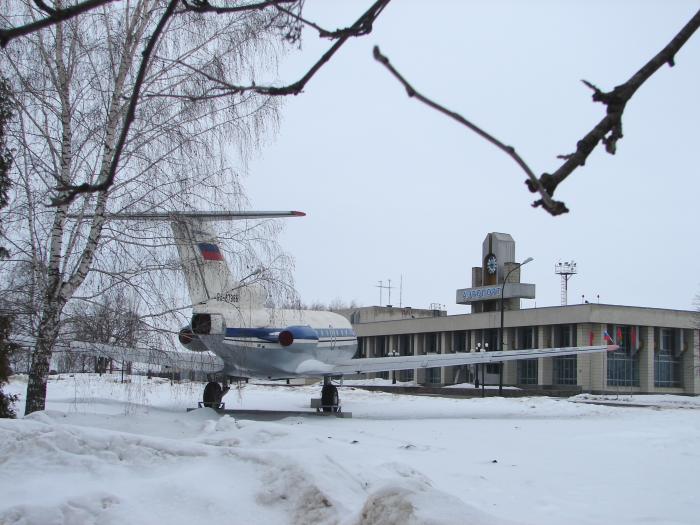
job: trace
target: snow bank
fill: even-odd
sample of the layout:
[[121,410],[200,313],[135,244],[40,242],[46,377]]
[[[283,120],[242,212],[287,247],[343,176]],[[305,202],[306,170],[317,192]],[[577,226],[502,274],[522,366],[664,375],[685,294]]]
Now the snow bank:
[[[497,398],[453,399],[396,395],[345,387],[340,390],[345,410],[353,412],[353,418],[293,417],[273,422],[221,416],[209,408],[186,412],[184,408],[195,405],[204,385],[137,378],[122,385],[115,376],[53,377],[49,383],[48,410],[17,420],[0,420],[0,524],[188,524],[206,522],[363,525],[376,524],[575,524],[697,524],[695,481],[700,470],[700,411],[686,409],[697,404],[697,398],[656,396],[645,400],[668,410],[606,406],[549,398]],[[226,395],[228,408],[291,410],[308,410],[309,399],[319,395],[319,386],[286,387],[249,384]],[[7,389],[24,395],[26,382],[16,377]]]
[[602,395],[580,394],[569,399],[574,402],[605,403],[610,405],[631,406],[641,406],[653,408],[677,408],[700,409],[700,396],[662,395],[655,394],[651,395],[617,394]]

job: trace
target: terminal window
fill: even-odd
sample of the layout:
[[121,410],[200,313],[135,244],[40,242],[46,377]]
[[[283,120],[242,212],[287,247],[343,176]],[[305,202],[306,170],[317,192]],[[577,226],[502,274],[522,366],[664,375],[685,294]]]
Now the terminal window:
[[631,338],[632,334],[632,327],[628,326],[620,326],[608,325],[608,334],[615,334],[616,342],[620,347],[616,352],[607,352],[607,382],[608,386],[639,386],[639,354],[633,347]]
[[659,336],[658,349],[655,353],[654,358],[654,384],[658,387],[681,387],[681,360],[679,351],[680,341],[680,331],[673,329],[659,329]]

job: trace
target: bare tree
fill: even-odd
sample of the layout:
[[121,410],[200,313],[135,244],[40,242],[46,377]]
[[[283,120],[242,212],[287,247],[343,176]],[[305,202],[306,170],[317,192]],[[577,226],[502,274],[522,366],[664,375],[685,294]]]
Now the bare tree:
[[12,404],[18,400],[18,395],[3,393],[2,388],[7,382],[9,377],[12,373],[10,366],[10,359],[12,355],[16,350],[16,346],[8,340],[11,330],[11,317],[4,315],[0,317],[0,418],[14,418],[16,415]]
[[[10,174],[10,168],[12,164],[12,156],[8,146],[7,133],[7,128],[14,113],[11,98],[11,91],[8,83],[6,79],[0,76],[0,209],[6,206],[8,202],[8,194],[11,183]],[[0,258],[7,257],[7,251],[4,247],[0,247]]]
[[[13,113],[8,84],[4,78],[0,77],[0,209],[7,205],[10,182],[9,173],[12,162],[12,157],[7,145],[6,130]],[[2,389],[11,373],[9,362],[11,355],[15,349],[8,339],[11,330],[12,318],[7,312],[3,311],[0,315],[0,417],[14,417],[15,413],[12,405],[17,399],[16,395],[5,394]],[[9,254],[4,247],[0,247],[0,259],[5,257]]]
[[[405,86],[407,94],[459,122],[509,155],[527,175],[526,184],[530,192],[540,194],[533,206],[540,206],[554,216],[569,212],[564,202],[553,199],[556,188],[576,170],[584,165],[591,152],[602,142],[610,155],[615,153],[618,141],[622,138],[622,117],[626,106],[641,85],[665,64],[675,65],[675,56],[700,25],[700,10],[664,48],[627,81],[606,92],[586,80],[582,81],[594,91],[593,101],[602,103],[606,109],[605,115],[577,144],[574,152],[557,156],[565,162],[552,173],[544,173],[538,177],[513,146],[506,144],[479,126],[418,92],[375,46],[374,56]],[[289,25],[287,35],[291,41],[299,37],[301,25],[311,27],[318,31],[319,37],[335,40],[335,44],[298,81],[285,86],[259,86],[254,83],[247,85],[236,84],[222,76],[193,69],[192,73],[201,75],[205,88],[195,96],[209,98],[251,92],[273,96],[281,96],[300,93],[308,81],[333,55],[348,38],[370,33],[373,23],[390,0],[378,0],[353,24],[346,28],[329,31],[302,17],[302,2],[293,0],[264,0],[248,3],[222,0],[219,5],[213,5],[207,0],[170,0],[161,18],[159,26],[164,26],[170,19],[187,12],[226,14],[270,9],[288,16],[287,22],[294,20],[298,25]],[[65,7],[59,3],[51,8],[41,0],[34,0],[36,16],[30,21],[17,21],[9,17],[5,18],[6,29],[0,29],[0,46],[6,46],[10,41],[88,13],[114,0],[88,0]],[[112,185],[118,167],[122,142],[117,145],[111,168],[103,180],[64,188],[70,190],[57,199],[72,199],[77,193],[98,191]],[[161,36],[162,29],[153,32],[144,53],[141,68],[147,67],[154,44]],[[140,88],[138,84],[131,97],[132,110],[140,101]]]
[[342,310],[359,308],[359,306],[355,300],[350,300],[349,302],[341,298],[337,297],[329,303],[328,308],[329,311],[338,311]]
[[[139,347],[150,347],[151,340],[147,324],[140,319],[139,302],[130,296],[128,287],[123,286],[113,288],[101,295],[94,302],[74,301],[68,304],[64,316],[61,338],[67,341],[79,341],[87,343],[97,343],[132,349]],[[63,369],[75,371],[79,368],[84,370],[86,353],[82,352],[74,352],[66,347],[61,354]]]
[[[144,0],[127,4],[109,5],[30,35],[0,58],[4,69],[11,72],[19,115],[9,137],[18,152],[14,170],[17,182],[12,204],[3,215],[13,256],[10,262],[23,265],[27,288],[32,290],[32,325],[25,328],[37,334],[28,386],[26,413],[44,409],[49,362],[59,332],[64,309],[82,287],[81,300],[93,300],[115,283],[129,281],[145,304],[161,306],[147,315],[151,320],[168,312],[162,306],[168,299],[168,286],[156,287],[156,270],[177,267],[176,260],[153,254],[170,242],[162,226],[116,224],[108,222],[109,211],[194,209],[204,203],[210,207],[229,208],[244,205],[244,196],[235,172],[229,165],[226,147],[231,141],[243,155],[266,129],[276,124],[277,99],[253,91],[211,98],[181,96],[201,91],[202,78],[187,71],[211,72],[226,78],[254,78],[259,65],[273,64],[280,47],[279,34],[285,27],[278,11],[250,10],[226,18],[191,12],[171,20],[159,29],[159,39],[151,48],[151,61],[144,67],[141,51],[162,22],[161,2]],[[269,242],[275,226],[243,224],[228,237],[247,247],[236,254],[251,265],[262,257],[268,264],[260,279],[269,274],[280,251]],[[81,184],[92,186],[106,180],[116,165],[112,183],[93,193],[70,193]],[[136,84],[148,94],[135,111],[134,94]],[[32,15],[32,4],[26,4],[27,16]],[[118,149],[122,160],[114,164]],[[71,213],[85,218],[73,221]],[[258,254],[263,244],[268,253]]]
[[[529,190],[540,195],[532,206],[540,206],[554,216],[568,212],[566,204],[553,198],[556,188],[577,169],[585,165],[586,160],[598,144],[603,143],[608,154],[615,154],[618,142],[622,137],[622,117],[626,106],[641,85],[665,64],[675,65],[675,56],[700,25],[700,10],[658,54],[653,57],[631,78],[606,93],[588,81],[582,81],[594,91],[593,100],[606,106],[606,115],[577,143],[575,152],[557,156],[565,161],[552,173],[544,173],[538,177],[514,148],[498,139],[479,126],[421,94],[391,65],[388,58],[375,49],[375,58],[387,67],[404,86],[409,95],[461,123],[509,155],[527,175],[526,183]],[[322,38],[336,39],[336,43],[299,81],[280,87],[236,84],[216,74],[202,73],[206,89],[197,95],[201,97],[217,97],[235,93],[254,92],[273,96],[298,94],[309,80],[348,38],[369,33],[374,21],[390,0],[378,0],[352,25],[347,28],[329,31],[305,19],[301,14],[301,3],[290,0],[268,0],[247,3],[222,1],[221,5],[213,5],[207,0],[171,0],[161,19],[163,23],[183,12],[213,13],[222,14],[252,10],[274,9],[300,24],[289,30],[288,35],[292,40],[298,38],[301,24],[316,29]],[[34,0],[39,17],[31,22],[15,23],[10,19],[6,20],[7,29],[0,29],[0,45],[4,46],[12,40],[86,13],[112,0],[86,0],[65,8],[61,5],[51,8],[42,1]],[[70,199],[80,192],[97,191],[112,184],[120,154],[119,145],[112,168],[106,179],[97,183],[74,186],[63,198]],[[132,98],[132,105],[138,104],[139,94],[136,89]],[[151,52],[146,48],[142,64],[148,61]],[[160,35],[154,31],[151,41],[157,40]]]
[[147,345],[147,336],[144,324],[139,315],[138,302],[128,296],[128,290],[124,287],[119,287],[101,295],[98,301],[89,304],[75,302],[66,311],[65,327],[70,331],[70,339],[76,339],[81,341],[110,344],[127,347],[134,347],[139,344]]
[[[26,413],[44,408],[46,381],[53,344],[58,336],[62,311],[81,286],[95,294],[102,289],[85,284],[91,271],[98,275],[106,269],[96,267],[99,252],[108,251],[109,240],[119,239],[135,246],[147,245],[138,234],[115,227],[116,235],[105,235],[108,210],[192,208],[198,200],[230,207],[241,201],[231,182],[234,173],[224,164],[224,142],[236,142],[242,154],[275,118],[277,106],[273,98],[300,93],[311,78],[349,38],[366,34],[389,0],[378,0],[350,27],[334,31],[325,30],[301,17],[302,0],[265,0],[258,2],[224,2],[218,6],[199,0],[142,0],[125,4],[89,0],[69,6],[58,0],[50,6],[41,0],[18,0],[0,15],[5,28],[0,31],[1,46],[21,36],[21,45],[10,46],[0,59],[4,68],[11,72],[21,113],[14,139],[19,153],[17,201],[8,215],[17,262],[24,265],[30,292],[21,288],[24,304],[40,303],[26,312],[30,328],[38,335],[28,387]],[[312,25],[322,37],[335,42],[299,80],[286,86],[263,86],[254,81],[257,69],[288,43],[296,43],[303,25]],[[262,255],[270,262],[263,271],[255,271],[256,280],[268,287],[280,282],[273,274],[289,272],[278,253],[268,247]],[[247,236],[247,247],[269,244],[270,236]],[[231,234],[237,243],[255,227],[246,227]],[[69,213],[85,214],[90,221],[71,222]],[[144,257],[142,253],[124,258],[134,266]],[[149,314],[152,318],[179,311],[178,307]],[[255,259],[254,250],[245,249],[243,259]],[[49,201],[54,210],[40,208]],[[134,273],[146,274],[142,265]],[[149,270],[163,265],[147,264]]]
[[339,297],[337,297],[327,304],[320,301],[313,301],[309,304],[302,302],[299,298],[294,298],[286,303],[286,307],[292,309],[304,309],[335,312],[343,310],[359,308],[361,306],[354,300],[350,300],[349,302]]
[[0,30],[0,46],[5,47],[11,40],[40,30],[70,19],[88,12],[115,0],[89,0],[70,6],[64,7],[59,4],[53,7],[48,6],[43,0],[36,0],[35,2],[37,9],[44,14],[31,22],[21,22],[17,25]]
[[[371,32],[373,23],[390,0],[377,0],[350,27],[333,30],[327,30],[304,18],[301,13],[304,0],[264,0],[257,2],[224,1],[219,5],[211,5],[208,0],[170,0],[166,2],[155,0],[142,0],[141,4],[149,4],[139,16],[148,16],[152,23],[144,26],[142,51],[137,65],[131,90],[123,95],[127,99],[124,117],[111,150],[111,158],[108,166],[93,179],[81,183],[64,181],[58,183],[59,194],[52,200],[55,205],[70,203],[78,194],[103,191],[113,186],[122,162],[122,153],[141,101],[146,97],[177,97],[187,101],[220,99],[238,95],[253,94],[276,97],[300,94],[310,80],[350,38],[365,35]],[[301,78],[285,86],[258,85],[254,78],[245,83],[221,70],[215,53],[207,63],[200,63],[185,54],[162,63],[158,54],[168,34],[191,37],[192,19],[211,24],[211,18],[220,15],[232,16],[237,20],[242,18],[264,18],[267,30],[274,30],[288,42],[298,42],[303,25],[313,27],[321,38],[333,40],[333,44]],[[106,0],[86,1],[65,9],[59,1],[54,8],[39,0],[17,0],[26,7],[24,16],[13,13],[2,19],[9,29],[0,30],[0,44],[5,45],[13,39],[88,17],[101,9],[107,11]],[[155,89],[149,93],[146,85],[148,72],[162,67],[167,68],[183,80],[182,89]],[[141,45],[140,39],[136,39],[132,44]],[[124,9],[131,10],[128,4]]]

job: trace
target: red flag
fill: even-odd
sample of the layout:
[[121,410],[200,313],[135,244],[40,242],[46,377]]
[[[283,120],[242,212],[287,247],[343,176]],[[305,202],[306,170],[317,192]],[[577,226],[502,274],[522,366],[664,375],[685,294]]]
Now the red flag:
[[631,329],[631,345],[633,350],[636,350],[636,329],[637,328],[633,327]]
[[622,331],[620,327],[618,327],[617,330],[617,344],[621,345],[623,344],[622,337]]
[[593,346],[594,342],[594,332],[592,331],[590,331],[589,336],[589,346]]

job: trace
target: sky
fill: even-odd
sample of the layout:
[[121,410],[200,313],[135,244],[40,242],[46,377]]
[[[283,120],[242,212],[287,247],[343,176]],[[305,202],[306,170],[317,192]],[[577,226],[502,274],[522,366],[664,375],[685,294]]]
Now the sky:
[[[379,281],[393,285],[391,304],[421,308],[440,303],[452,314],[469,312],[469,307],[455,304],[455,290],[471,286],[471,268],[481,263],[481,245],[488,232],[511,233],[516,243],[516,260],[535,259],[523,269],[522,281],[537,284],[537,299],[523,301],[523,307],[559,305],[561,281],[553,270],[557,261],[576,261],[579,273],[569,280],[568,304],[590,302],[692,310],[694,298],[700,291],[700,244],[698,238],[700,180],[697,159],[700,80],[700,35],[694,35],[677,56],[675,68],[663,67],[632,98],[623,117],[624,136],[614,157],[599,149],[557,190],[556,197],[566,203],[571,213],[556,218],[530,205],[536,197],[524,188],[525,175],[509,157],[460,125],[408,97],[395,79],[371,57],[376,44],[418,91],[468,118],[517,150],[536,174],[553,171],[562,163],[555,156],[575,151],[576,143],[604,116],[604,107],[591,101],[591,91],[580,82],[584,78],[606,91],[623,82],[669,42],[698,9],[698,1],[434,1],[393,0],[379,18],[371,35],[350,41],[308,84],[303,94],[285,100],[279,130],[248,165],[244,182],[255,209],[295,209],[307,212],[306,218],[289,220],[280,242],[295,259],[295,285],[304,302],[329,302],[338,298],[367,306],[380,304]],[[347,26],[371,5],[369,0],[347,2],[306,0],[306,16],[329,28]],[[295,81],[329,45],[306,30],[301,51],[286,55],[273,82]],[[381,303],[390,303],[385,290]]]
[[[646,408],[592,405],[587,393],[567,399],[539,397],[465,399],[399,395],[345,387],[341,389],[344,413],[351,412],[353,418],[302,417],[300,412],[309,412],[309,398],[318,396],[319,386],[290,387],[250,384],[225,396],[227,409],[297,412],[293,416],[271,421],[261,415],[241,414],[220,415],[208,408],[187,412],[201,392],[201,384],[135,376],[121,384],[113,375],[65,374],[49,378],[47,409],[16,420],[0,419],[0,523],[33,525],[98,523],[113,524],[273,523],[283,525],[453,524],[494,525],[603,525],[688,525],[697,523],[697,474],[699,466],[700,397],[607,395],[607,403],[650,405]],[[24,395],[27,376],[15,376],[5,391]]]

